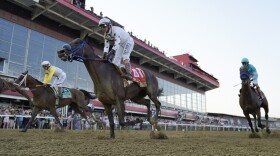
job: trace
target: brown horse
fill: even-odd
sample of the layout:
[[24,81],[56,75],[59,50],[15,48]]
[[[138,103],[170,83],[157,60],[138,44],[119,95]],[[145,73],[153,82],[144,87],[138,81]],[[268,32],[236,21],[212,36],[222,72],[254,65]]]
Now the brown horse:
[[[22,132],[26,132],[31,123],[33,122],[39,111],[44,110],[42,109],[49,110],[51,114],[55,119],[56,121],[60,126],[62,130],[64,128],[63,127],[59,120],[56,110],[55,104],[56,100],[56,98],[53,89],[49,86],[44,86],[43,83],[29,75],[28,76],[28,71],[27,71],[23,73],[15,80],[14,84],[20,86],[24,87],[28,87],[31,91],[33,95],[33,99],[34,105],[32,112],[32,115],[29,121],[26,126],[22,131]],[[82,93],[82,91],[75,89],[69,89],[72,95],[72,98],[65,98],[59,99],[59,104],[58,108],[68,105],[77,113],[78,113],[91,125],[91,121],[90,123],[87,118],[80,108],[89,111],[92,116],[92,110],[87,107],[86,99],[90,98],[89,97],[85,98],[84,89]],[[89,95],[91,94],[87,94],[85,95]]]
[[[264,98],[263,100],[259,100],[259,98],[257,94],[255,89],[251,86],[251,82],[249,74],[247,71],[247,69],[242,70],[244,71],[240,71],[240,77],[242,81],[242,87],[240,91],[240,95],[239,102],[244,114],[248,121],[248,123],[251,129],[252,133],[258,132],[259,131],[257,127],[256,118],[257,115],[258,123],[258,128],[259,126],[262,130],[265,126],[266,127],[266,131],[269,135],[270,131],[268,121],[268,111],[269,111],[267,98],[265,97],[264,93],[262,93]],[[260,110],[261,106],[263,108],[265,112],[266,126],[262,125],[261,122],[261,114]],[[250,115],[251,114],[252,114],[254,118],[255,122],[255,130],[253,129],[251,120]]]
[[26,98],[28,99],[29,103],[29,105],[30,103],[32,107],[33,103],[32,101],[25,91],[21,90],[21,88],[13,84],[14,83],[7,80],[0,78],[0,93],[2,93],[6,91],[10,90],[14,92],[16,91],[22,95]]
[[[125,126],[124,118],[125,114],[125,110],[124,101],[129,99],[134,102],[140,104],[147,106],[148,121],[152,124],[160,131],[159,127],[157,124],[158,116],[160,109],[161,104],[157,98],[157,96],[163,91],[158,86],[158,82],[155,76],[150,72],[146,70],[143,70],[146,78],[147,87],[141,87],[137,84],[133,83],[127,87],[124,87],[124,81],[119,72],[114,65],[105,60],[104,60],[97,56],[92,48],[87,42],[87,36],[83,39],[77,38],[68,44],[64,45],[63,49],[57,52],[59,57],[64,61],[68,61],[72,62],[74,60],[79,61],[84,63],[87,70],[94,84],[95,92],[99,100],[103,103],[105,110],[108,115],[110,126],[110,137],[115,139],[114,128],[114,124],[112,110],[112,105],[115,105],[119,118],[119,122],[121,126]],[[155,105],[156,109],[156,116],[153,122],[149,117],[151,116],[150,109],[150,100],[143,98],[147,96],[152,100]]]

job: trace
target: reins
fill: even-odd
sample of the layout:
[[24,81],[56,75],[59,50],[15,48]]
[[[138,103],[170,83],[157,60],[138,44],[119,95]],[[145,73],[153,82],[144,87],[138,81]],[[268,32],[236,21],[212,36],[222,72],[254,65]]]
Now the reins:
[[[81,62],[83,62],[85,60],[98,61],[103,62],[107,62],[108,60],[101,58],[88,58],[84,57],[85,53],[85,45],[88,45],[86,41],[84,40],[83,39],[82,43],[75,48],[72,48],[72,46],[69,47],[69,44],[66,44],[68,45],[63,47],[65,48],[69,51],[71,51],[70,57],[69,61],[72,62],[74,60]],[[82,55],[77,55],[77,51],[78,53],[82,48]],[[94,49],[90,46],[89,46],[91,49],[94,54]]]

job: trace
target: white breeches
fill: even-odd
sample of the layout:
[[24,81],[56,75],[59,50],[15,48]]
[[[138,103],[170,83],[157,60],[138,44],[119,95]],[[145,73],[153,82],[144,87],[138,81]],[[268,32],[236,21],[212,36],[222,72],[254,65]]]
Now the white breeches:
[[258,85],[258,74],[259,73],[255,72],[251,75],[251,79],[252,77],[256,77],[257,78],[252,81],[252,82],[254,85]]
[[51,86],[54,87],[61,87],[63,82],[64,82],[66,78],[66,74],[64,73],[62,73],[59,77],[55,77],[55,78]]
[[114,64],[118,66],[120,66],[122,60],[130,60],[130,55],[133,49],[134,45],[134,41],[132,39],[130,40],[129,40],[125,43],[122,45],[120,45],[115,54],[115,56],[112,62]]

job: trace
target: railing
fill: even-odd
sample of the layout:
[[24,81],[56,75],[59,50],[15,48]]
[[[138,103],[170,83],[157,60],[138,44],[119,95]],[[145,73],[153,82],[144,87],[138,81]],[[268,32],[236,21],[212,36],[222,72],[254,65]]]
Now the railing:
[[[222,125],[224,126],[219,125],[199,124],[185,124],[167,123],[159,123],[158,125],[160,126],[162,130],[167,131],[250,131],[250,127],[248,126],[228,125]],[[139,130],[150,130],[154,129],[152,125],[150,125],[147,121],[142,123],[142,125],[139,123],[133,126],[128,126],[128,129]],[[32,116],[28,115],[0,115],[0,117],[15,117],[15,125],[16,123],[16,118],[20,117],[29,118]],[[38,116],[35,118],[40,119],[38,118],[50,119],[50,128],[53,129],[54,121],[54,117],[46,117]],[[75,129],[73,123],[74,125],[74,118],[70,118],[69,124],[71,130]],[[80,118],[81,124],[81,128],[82,130],[86,129],[85,126],[85,119]],[[280,127],[270,127],[271,130],[280,130]],[[117,129],[121,129],[118,123],[115,123],[116,130]],[[67,118],[63,117],[62,120],[68,120],[69,118]],[[97,128],[95,124],[94,129],[96,129]]]

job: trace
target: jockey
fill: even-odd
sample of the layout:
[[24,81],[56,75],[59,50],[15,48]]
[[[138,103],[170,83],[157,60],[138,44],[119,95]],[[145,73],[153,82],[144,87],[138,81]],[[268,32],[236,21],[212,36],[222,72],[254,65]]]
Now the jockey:
[[[128,80],[132,80],[131,69],[130,59],[130,55],[132,51],[134,46],[134,42],[132,38],[132,36],[131,38],[128,32],[127,32],[122,28],[118,26],[113,26],[111,22],[108,18],[102,18],[99,22],[98,26],[99,26],[104,33],[104,38],[105,40],[103,58],[106,59],[110,59],[114,54],[114,57],[112,63],[119,67],[119,71],[120,71],[122,75],[120,68],[122,60],[125,66],[126,72],[125,78]],[[114,45],[113,47],[109,52],[110,42],[110,41],[114,41]]]
[[43,80],[44,85],[47,85],[51,80],[54,75],[55,77],[55,78],[52,84],[51,83],[51,87],[55,88],[56,92],[57,90],[57,94],[56,97],[58,98],[60,94],[59,87],[61,87],[63,82],[65,81],[66,77],[66,73],[61,69],[57,67],[51,65],[49,61],[43,61],[41,64],[44,70],[45,75],[44,78],[44,82]]
[[263,97],[261,93],[260,88],[258,84],[258,74],[256,68],[251,64],[249,64],[249,60],[247,58],[243,58],[241,61],[242,65],[240,68],[240,70],[244,70],[244,68],[248,68],[247,72],[248,71],[249,72],[251,81],[252,81],[254,86],[256,86],[257,94],[259,95],[259,99],[262,100],[263,98]]

